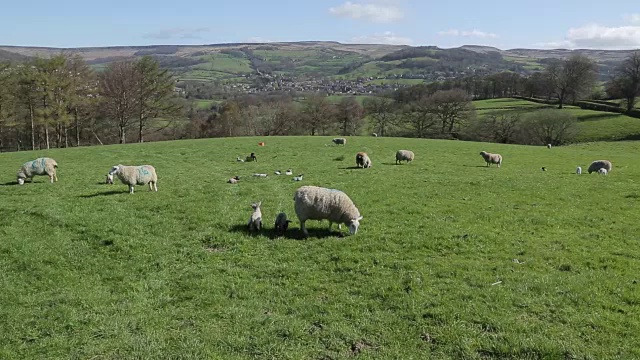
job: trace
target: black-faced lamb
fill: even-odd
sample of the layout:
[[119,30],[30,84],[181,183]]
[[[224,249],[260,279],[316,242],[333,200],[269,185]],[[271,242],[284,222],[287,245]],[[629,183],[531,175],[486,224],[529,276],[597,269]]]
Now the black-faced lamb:
[[158,192],[157,183],[158,179],[155,168],[151,165],[129,166],[125,166],[120,164],[113,167],[108,174],[115,175],[120,179],[122,183],[129,186],[129,193],[133,195],[135,185],[144,185],[149,184],[149,190]]
[[582,173],[582,169],[579,165],[576,169],[576,174],[580,175]]
[[337,145],[346,145],[347,139],[345,138],[335,138],[331,140],[333,141],[332,142]]
[[247,155],[246,160],[247,162],[251,162],[256,161],[257,163],[257,157],[255,153],[253,152],[248,156]]
[[358,152],[356,155],[356,165],[359,169],[360,167],[364,168],[368,168],[372,167],[372,163],[367,153],[365,152]]
[[607,169],[605,168],[602,168],[598,169],[598,174],[605,175],[609,174],[608,173]]
[[413,152],[408,150],[398,150],[396,153],[396,164],[398,164],[398,162],[406,161],[408,163],[412,161],[413,161],[415,156]]
[[592,172],[596,172],[600,169],[603,168],[607,170],[609,173],[612,169],[612,164],[610,161],[606,160],[596,160],[591,163],[588,169],[588,173],[591,174]]
[[347,225],[351,234],[356,234],[359,227],[359,222],[362,218],[359,211],[350,198],[342,191],[314,186],[301,186],[295,193],[293,198],[295,211],[300,223],[300,228],[304,235],[308,237],[308,232],[305,226],[306,220],[329,220],[329,231],[334,223],[343,224]]
[[251,232],[256,231],[260,231],[262,227],[262,216],[260,206],[261,206],[261,202],[257,202],[259,203],[255,203],[251,204],[253,211],[251,214],[248,224],[249,229]]
[[287,215],[283,212],[281,212],[276,216],[274,227],[277,233],[281,234],[285,232],[288,228],[289,224],[293,221],[287,219]]
[[486,162],[488,168],[491,164],[497,164],[497,167],[501,167],[502,161],[502,156],[499,154],[494,154],[483,151],[480,154]]
[[17,180],[18,184],[23,185],[26,179],[30,179],[33,183],[33,177],[37,175],[47,175],[51,183],[58,181],[57,172],[58,165],[56,161],[50,158],[43,157],[24,163],[20,168],[17,173]]

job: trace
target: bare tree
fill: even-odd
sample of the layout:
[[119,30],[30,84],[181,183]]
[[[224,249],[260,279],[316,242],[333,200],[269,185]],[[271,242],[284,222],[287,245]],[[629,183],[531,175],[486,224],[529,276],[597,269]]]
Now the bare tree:
[[452,90],[438,91],[428,98],[428,107],[435,118],[439,120],[441,127],[441,134],[454,135],[457,129],[459,129],[470,116],[474,110],[474,108],[468,95],[462,89],[454,89]]
[[115,125],[118,131],[119,142],[122,144],[126,143],[126,132],[135,120],[138,113],[138,105],[139,98],[137,93],[138,85],[137,73],[135,63],[129,60],[110,63],[106,70],[100,74],[99,81],[101,101],[101,106],[106,115]]
[[13,127],[17,125],[16,113],[17,107],[17,99],[15,92],[17,76],[15,74],[15,69],[11,67],[8,63],[0,63],[0,150],[1,152],[4,146],[3,137],[3,129]]
[[397,116],[395,110],[395,102],[391,99],[380,97],[374,97],[372,98],[366,98],[363,103],[365,111],[372,121],[374,131],[380,136],[386,136],[388,128],[394,125],[397,119]]
[[437,124],[437,120],[433,114],[430,105],[431,105],[429,96],[425,96],[404,106],[402,110],[402,120],[406,127],[413,131],[413,135],[420,138],[427,137],[431,129]]
[[86,122],[86,118],[92,115],[97,97],[97,83],[95,74],[91,68],[85,62],[79,54],[67,57],[67,69],[70,79],[70,92],[69,111],[73,119],[75,130],[76,146],[81,146],[81,136],[83,117]]
[[572,141],[578,133],[577,120],[572,114],[553,109],[546,109],[526,114],[523,123],[524,130],[529,136],[533,144],[545,144],[560,145]]
[[350,96],[342,99],[337,105],[335,109],[335,120],[340,129],[341,135],[345,136],[350,135],[357,135],[358,130],[360,129],[363,123],[364,111],[363,107],[358,103],[355,97]]
[[595,63],[587,57],[582,55],[574,55],[565,60],[553,62],[546,68],[545,72],[553,88],[553,93],[557,96],[559,103],[557,108],[562,109],[564,104],[569,97],[578,98],[584,94],[590,92],[595,83],[597,73]]
[[640,96],[640,52],[635,51],[616,68],[612,79],[607,84],[607,93],[611,96],[617,98],[624,98],[627,113],[634,108],[637,96]]
[[303,107],[304,121],[307,129],[312,136],[317,134],[321,130],[325,129],[331,118],[331,107],[324,95],[317,93],[308,96],[304,102]]
[[499,112],[490,113],[480,118],[472,124],[468,130],[471,134],[471,137],[475,139],[495,142],[500,143],[516,143],[518,132],[522,119],[521,112],[505,111],[497,111]]

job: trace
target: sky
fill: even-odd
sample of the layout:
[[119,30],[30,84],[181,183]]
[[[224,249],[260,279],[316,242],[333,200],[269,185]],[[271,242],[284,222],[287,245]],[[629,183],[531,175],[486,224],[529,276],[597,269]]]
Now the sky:
[[61,47],[126,46],[166,44],[211,44],[237,42],[328,41],[356,43],[431,45],[447,48],[465,45],[486,45],[502,49],[523,48],[547,48],[631,49],[640,48],[640,0],[611,0],[589,6],[590,1],[566,0],[484,0],[350,0],[193,0],[189,1],[143,0],[113,0],[91,5],[85,0],[33,0],[9,2],[3,5],[0,26],[0,45]]

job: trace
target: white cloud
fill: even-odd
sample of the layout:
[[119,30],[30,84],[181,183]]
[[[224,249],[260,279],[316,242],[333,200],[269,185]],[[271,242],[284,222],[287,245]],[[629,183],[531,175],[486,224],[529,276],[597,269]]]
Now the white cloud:
[[463,31],[455,29],[449,29],[451,30],[437,32],[439,36],[459,36],[466,37],[489,38],[498,38],[498,35],[493,33],[485,32],[474,29],[470,31]]
[[203,32],[207,32],[211,29],[204,27],[199,28],[172,28],[162,29],[155,32],[147,33],[142,36],[146,38],[167,40],[165,39],[200,39]]
[[364,36],[360,36],[352,38],[349,42],[351,43],[366,44],[377,44],[400,45],[411,45],[413,42],[413,40],[409,38],[396,35],[395,33],[388,31],[387,32],[376,34]]
[[348,1],[339,6],[330,8],[329,12],[335,16],[340,17],[345,17],[358,20],[360,19],[379,23],[388,23],[401,20],[404,16],[403,10],[398,6],[397,1],[388,1],[381,1],[362,3],[355,3]]
[[640,13],[637,13],[633,14],[629,14],[624,16],[625,20],[631,23],[639,23],[640,25]]
[[581,27],[569,29],[567,34],[564,40],[546,43],[538,44],[539,46],[547,48],[560,48],[574,49],[578,48],[601,49],[629,49],[640,48],[640,26],[628,26],[610,27],[593,24]]

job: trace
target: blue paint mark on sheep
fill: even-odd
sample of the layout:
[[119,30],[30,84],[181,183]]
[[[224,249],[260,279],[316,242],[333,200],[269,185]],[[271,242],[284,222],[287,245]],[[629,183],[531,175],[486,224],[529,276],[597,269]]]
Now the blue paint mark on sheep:
[[141,176],[146,176],[150,174],[150,172],[144,167],[139,167],[138,170],[140,176],[143,177]]

